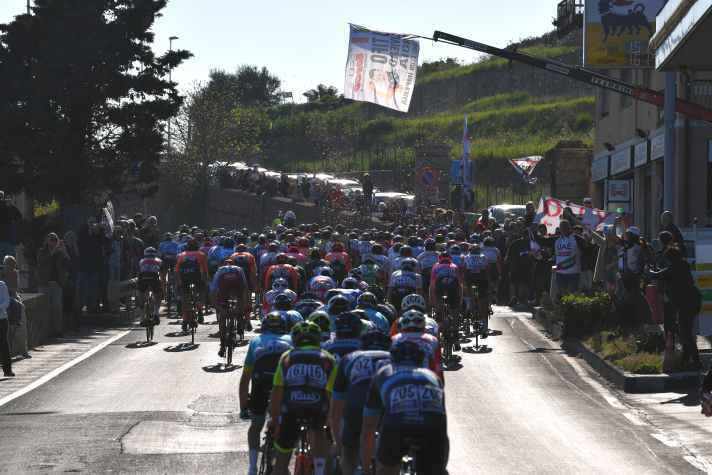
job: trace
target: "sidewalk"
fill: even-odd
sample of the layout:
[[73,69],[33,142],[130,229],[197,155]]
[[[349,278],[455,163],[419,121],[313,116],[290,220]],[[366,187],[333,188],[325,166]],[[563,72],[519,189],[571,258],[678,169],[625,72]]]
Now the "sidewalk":
[[83,325],[80,331],[75,333],[69,333],[60,337],[53,338],[48,342],[29,351],[29,358],[17,357],[13,358],[12,368],[16,376],[12,378],[0,377],[0,406],[4,403],[4,398],[32,384],[102,344],[112,339],[124,335],[130,328],[125,325],[113,325],[109,327],[98,327],[97,323],[102,324],[111,324],[110,320],[99,322],[93,319],[94,329]]

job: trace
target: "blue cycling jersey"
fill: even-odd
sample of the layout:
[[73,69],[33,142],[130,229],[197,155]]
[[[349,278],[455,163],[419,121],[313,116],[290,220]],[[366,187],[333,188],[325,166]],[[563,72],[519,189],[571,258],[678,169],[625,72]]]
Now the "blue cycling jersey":
[[166,241],[159,242],[159,253],[161,258],[164,259],[167,257],[176,257],[179,253],[179,245],[177,242],[170,240]]

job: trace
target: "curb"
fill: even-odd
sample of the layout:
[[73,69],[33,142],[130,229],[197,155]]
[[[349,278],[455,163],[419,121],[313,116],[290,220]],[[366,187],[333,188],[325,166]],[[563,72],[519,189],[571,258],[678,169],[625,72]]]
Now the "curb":
[[[701,373],[693,371],[668,374],[646,375],[633,374],[624,371],[604,359],[579,340],[572,338],[568,338],[563,341],[562,347],[571,353],[579,354],[584,360],[604,378],[626,393],[658,393],[699,386]],[[534,318],[544,326],[554,339],[561,339],[562,324],[548,319],[544,310],[540,308],[534,311]]]

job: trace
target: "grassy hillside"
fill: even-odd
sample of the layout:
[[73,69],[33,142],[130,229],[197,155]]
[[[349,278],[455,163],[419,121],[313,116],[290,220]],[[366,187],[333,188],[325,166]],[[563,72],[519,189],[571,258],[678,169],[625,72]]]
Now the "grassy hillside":
[[[544,153],[562,140],[578,140],[590,144],[592,140],[594,97],[575,95],[569,90],[562,90],[560,94],[538,94],[504,88],[504,92],[448,107],[446,111],[416,116],[400,114],[366,104],[344,102],[334,105],[307,104],[283,109],[275,114],[266,154],[276,167],[294,171],[324,169],[327,163],[330,171],[377,168],[384,167],[383,157],[392,156],[393,163],[412,167],[416,141],[423,140],[450,144],[452,158],[461,156],[463,114],[468,113],[472,138],[471,157],[511,158]],[[475,63],[464,65],[448,60],[422,65],[416,86],[416,95],[419,87],[452,81],[469,76],[476,79],[478,74],[507,66],[507,61],[497,58],[485,58]],[[530,39],[519,45],[519,51],[542,57],[557,58],[577,53],[577,46],[553,43],[547,36],[547,44]],[[510,74],[524,74],[519,70]]]

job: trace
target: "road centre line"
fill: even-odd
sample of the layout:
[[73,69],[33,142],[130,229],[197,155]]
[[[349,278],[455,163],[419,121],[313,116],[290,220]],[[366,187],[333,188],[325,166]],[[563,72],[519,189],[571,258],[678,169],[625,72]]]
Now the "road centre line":
[[102,350],[116,341],[131,333],[131,329],[118,334],[99,344],[72,360],[55,369],[26,386],[0,399],[0,407],[1,407],[43,385]]

